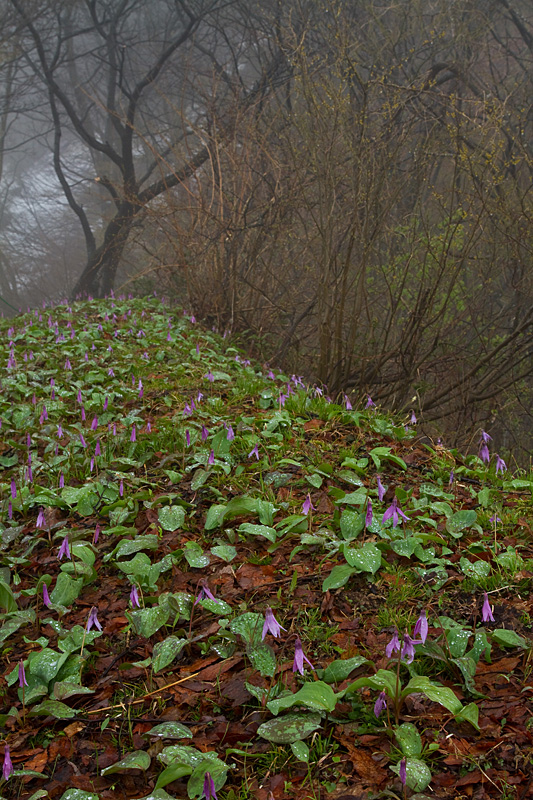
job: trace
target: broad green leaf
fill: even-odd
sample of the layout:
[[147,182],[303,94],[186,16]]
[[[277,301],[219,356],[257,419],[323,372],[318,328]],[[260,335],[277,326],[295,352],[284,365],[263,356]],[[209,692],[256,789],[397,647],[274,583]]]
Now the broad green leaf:
[[272,647],[265,642],[260,642],[256,644],[248,646],[246,652],[249,659],[254,669],[258,670],[263,677],[273,677],[276,670],[276,660]]
[[17,611],[17,604],[13,593],[8,584],[3,581],[0,581],[0,607],[9,613]]
[[50,595],[51,602],[56,605],[64,606],[68,608],[77,598],[81,592],[83,587],[83,578],[72,578],[64,572],[59,572],[57,579],[56,584]]
[[183,554],[189,565],[193,568],[199,569],[208,566],[210,562],[210,556],[204,553],[201,547],[197,542],[190,541],[185,544],[183,550]]
[[[406,783],[409,788],[416,792],[422,792],[431,783],[431,772],[428,766],[420,759],[410,757],[406,759]],[[399,764],[390,767],[393,772],[399,775]]]
[[341,514],[340,521],[340,527],[341,533],[344,539],[350,541],[358,537],[364,528],[365,516],[364,514],[356,512],[350,509],[344,509]]
[[31,713],[37,715],[52,716],[58,719],[69,719],[75,717],[78,712],[58,700],[48,699],[33,707]]
[[194,769],[206,759],[218,761],[218,757],[217,753],[211,751],[204,753],[189,745],[171,745],[164,748],[158,756],[158,760],[165,764],[169,765],[173,762],[182,763],[187,765]]
[[179,638],[175,636],[170,636],[160,642],[158,642],[153,646],[152,661],[152,666],[154,673],[159,672],[173,662],[176,657],[187,644],[188,640],[183,638]]
[[422,752],[422,741],[419,733],[416,727],[410,723],[403,723],[394,729],[394,734],[399,748],[404,755],[407,756],[418,757]]
[[53,689],[52,698],[58,700],[62,701],[72,696],[91,694],[93,694],[94,690],[69,681],[55,681]]
[[102,776],[119,772],[126,771],[133,769],[139,769],[145,771],[149,768],[151,761],[150,755],[144,751],[134,751],[126,754],[121,760],[110,766],[101,770],[101,774]]
[[125,613],[131,621],[137,634],[145,638],[149,638],[163,626],[168,621],[169,615],[169,610],[160,606],[156,606],[151,608],[139,609],[127,612]]
[[353,574],[355,574],[356,570],[347,564],[334,566],[330,573],[323,582],[322,587],[322,591],[325,592],[329,590],[339,588],[345,585]]
[[445,633],[450,653],[452,657],[457,658],[464,656],[471,633],[470,631],[466,630],[459,626],[448,629]]
[[[158,548],[160,541],[158,536],[153,534],[146,534],[131,540],[123,539],[114,550],[112,554],[116,559],[125,557],[143,550],[154,550]],[[107,560],[106,556],[103,560]]]
[[158,513],[158,521],[164,531],[174,531],[182,528],[185,520],[185,509],[177,504],[176,506],[166,506],[160,509]]
[[309,748],[301,739],[291,743],[291,749],[294,755],[298,760],[303,762],[308,763],[309,759]]
[[468,577],[472,578],[474,581],[479,582],[488,576],[491,570],[490,563],[482,560],[471,561],[465,557],[460,558],[460,566],[463,573]]
[[275,716],[282,710],[289,708],[295,705],[303,705],[314,711],[323,711],[332,712],[336,706],[337,700],[336,694],[330,686],[322,681],[313,681],[315,682],[306,683],[299,691],[294,694],[275,699],[267,703],[267,707]]
[[360,571],[374,573],[378,570],[381,565],[382,556],[380,551],[372,542],[367,542],[362,547],[354,548],[344,547],[344,555],[348,564],[356,569]]
[[[396,676],[392,671],[381,669],[374,675],[360,678],[352,683],[342,692],[337,695],[339,699],[343,696],[351,693],[360,688],[368,686],[380,692],[384,690],[390,698],[396,697]],[[402,688],[400,682],[400,690]]]
[[359,490],[346,494],[336,502],[339,504],[357,505],[360,506],[367,501],[367,492]]
[[274,543],[276,541],[277,535],[276,531],[273,527],[257,524],[243,523],[238,528],[239,532],[257,536],[262,536],[270,541]]
[[205,598],[198,601],[198,605],[207,610],[220,616],[227,616],[231,614],[233,610],[231,606],[223,600],[217,599],[213,600],[209,598]]
[[477,519],[477,513],[473,510],[462,510],[455,513],[446,520],[446,531],[455,538],[460,538],[464,530],[474,525]]
[[144,796],[141,800],[175,800],[174,796],[169,794],[162,788],[156,788],[148,795]]
[[265,620],[262,614],[247,612],[232,620],[230,624],[230,630],[234,633],[240,634],[247,644],[256,644],[261,641],[262,631]]
[[347,679],[352,672],[364,664],[370,663],[364,656],[355,656],[355,657],[333,661],[323,672],[320,676],[323,681],[329,684],[334,683],[339,683]]
[[28,666],[30,674],[35,677],[41,678],[44,683],[48,683],[56,677],[61,667],[68,657],[68,653],[59,653],[49,648],[45,648],[37,653],[31,653],[28,660]]
[[193,735],[189,728],[178,722],[172,721],[168,721],[157,725],[145,733],[144,735],[148,737],[156,736],[162,738],[173,739],[192,738]]
[[216,504],[210,507],[207,512],[205,524],[204,526],[205,530],[212,530],[218,527],[222,524],[228,505]]
[[210,551],[213,555],[227,562],[231,562],[237,555],[237,551],[235,547],[231,545],[217,545],[212,547]]
[[403,696],[418,692],[425,694],[431,701],[439,703],[450,711],[454,715],[458,714],[463,708],[462,704],[451,689],[440,685],[434,684],[425,676],[418,676],[410,680],[403,692]]
[[515,647],[526,648],[528,645],[527,641],[516,633],[515,631],[503,629],[497,629],[492,631],[492,640],[498,644],[505,647]]
[[469,703],[468,705],[464,706],[460,712],[455,715],[456,721],[466,721],[470,723],[476,730],[480,731],[479,724],[479,710],[478,706],[474,703]]
[[163,787],[174,781],[186,776],[191,775],[193,770],[191,766],[178,762],[172,763],[162,771],[158,777],[156,784],[156,790],[162,790]]
[[208,478],[210,473],[206,470],[201,468],[196,470],[193,477],[191,481],[191,490],[196,491],[203,485],[204,485]]
[[72,788],[74,789],[67,789],[61,796],[60,800],[99,800],[99,795],[95,793],[79,789]]
[[209,772],[214,783],[215,791],[219,791],[224,785],[227,779],[227,773],[230,767],[220,760],[210,759],[206,759],[195,767],[187,785],[187,792],[190,799],[203,796],[203,788],[205,777],[205,773]]
[[262,738],[277,744],[281,744],[290,743],[304,739],[308,737],[321,726],[322,719],[320,714],[316,713],[299,713],[295,714],[289,714],[282,717],[269,720],[259,726],[256,733]]

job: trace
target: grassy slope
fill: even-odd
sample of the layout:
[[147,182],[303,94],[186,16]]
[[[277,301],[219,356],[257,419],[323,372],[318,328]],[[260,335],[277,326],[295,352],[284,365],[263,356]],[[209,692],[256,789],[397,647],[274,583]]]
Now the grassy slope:
[[[401,796],[398,768],[405,755],[408,785],[436,797],[522,797],[531,785],[530,686],[531,478],[499,475],[476,459],[419,444],[415,431],[373,409],[350,412],[276,371],[270,377],[226,342],[155,299],[121,300],[45,308],[2,323],[0,606],[2,610],[3,730],[16,772],[0,788],[5,797],[97,797],[198,797],[208,770],[222,798]],[[427,610],[430,634],[410,664],[384,652],[395,630],[411,632],[422,608]],[[265,611],[270,606],[285,630],[261,639]],[[395,496],[408,519],[396,525],[381,518]],[[309,662],[302,676],[292,670],[297,637]],[[482,623],[483,590],[488,591],[496,622]],[[383,688],[388,710],[375,718],[373,705]],[[103,630],[85,630],[93,607]],[[19,663],[23,662],[28,686],[19,689]],[[132,609],[131,586],[137,588],[141,609]],[[369,498],[373,505],[373,522],[364,527]],[[71,556],[57,559],[66,538]],[[47,585],[51,606],[43,606],[43,582]],[[378,474],[387,492],[378,500]],[[411,683],[400,703],[397,689]]]

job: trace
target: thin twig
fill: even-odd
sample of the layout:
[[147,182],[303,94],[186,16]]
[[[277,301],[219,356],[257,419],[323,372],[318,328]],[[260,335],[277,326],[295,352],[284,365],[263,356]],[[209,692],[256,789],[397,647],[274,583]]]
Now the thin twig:
[[[172,687],[182,683],[197,676],[200,672],[196,672],[165,686],[148,693],[141,698],[131,701],[130,705],[141,703],[146,699],[160,692],[162,692]],[[124,707],[123,703],[118,704],[96,709],[88,710],[86,714],[98,713]]]

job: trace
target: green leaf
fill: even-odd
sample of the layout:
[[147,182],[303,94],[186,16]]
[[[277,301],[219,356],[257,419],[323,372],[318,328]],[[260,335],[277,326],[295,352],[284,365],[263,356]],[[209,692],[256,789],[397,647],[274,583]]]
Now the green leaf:
[[204,598],[197,603],[203,608],[216,614],[220,616],[222,615],[227,616],[231,614],[233,610],[231,606],[223,600],[217,599],[213,600],[209,598]]
[[158,513],[158,521],[164,531],[174,531],[182,528],[185,520],[185,509],[177,504],[176,506],[166,506],[160,509]]
[[404,723],[395,728],[394,733],[399,748],[404,755],[414,757],[419,756],[422,752],[422,741],[417,729],[412,723]]
[[205,524],[204,526],[205,530],[212,530],[218,527],[222,524],[227,509],[227,505],[215,504],[210,507],[207,512]]
[[138,635],[148,639],[164,625],[165,625],[169,617],[169,609],[159,606],[149,608],[133,610],[125,613],[131,621]]
[[355,574],[356,570],[347,564],[334,566],[330,573],[323,582],[322,587],[322,591],[325,592],[329,590],[339,588],[345,585],[353,574]]
[[265,642],[259,642],[259,643],[248,647],[246,653],[253,667],[258,670],[263,677],[273,677],[276,670],[276,659],[272,647]]
[[308,737],[321,726],[322,719],[320,714],[316,713],[296,713],[286,715],[282,717],[269,720],[259,726],[257,730],[257,734],[268,741],[278,744],[290,743],[304,739]]
[[51,699],[47,699],[40,704],[32,708],[31,714],[52,716],[58,719],[69,719],[75,717],[78,712],[60,701]]
[[215,556],[227,562],[231,562],[237,555],[237,551],[235,547],[231,545],[218,545],[211,548],[210,552]]
[[150,737],[156,736],[162,738],[173,739],[192,738],[193,735],[189,728],[178,722],[172,721],[168,721],[157,725],[145,733],[144,735]]
[[344,555],[348,564],[360,571],[374,573],[378,570],[381,565],[382,556],[380,551],[372,542],[368,542],[359,548],[354,548],[344,547]]
[[463,573],[468,577],[472,578],[474,581],[479,582],[488,576],[491,570],[491,566],[487,561],[479,560],[472,562],[465,557],[461,557],[460,562],[460,566]]
[[294,694],[275,699],[267,703],[267,707],[275,716],[282,710],[297,705],[303,705],[314,711],[325,711],[332,712],[336,706],[337,700],[336,694],[330,686],[322,681],[315,681],[310,683],[306,683],[299,691]]
[[348,541],[355,539],[361,533],[364,528],[365,515],[361,513],[357,513],[350,509],[344,509],[341,514],[340,521],[340,528],[343,538]]
[[146,549],[150,550],[154,550],[158,548],[160,541],[158,536],[153,534],[147,534],[145,535],[136,537],[135,539],[129,540],[125,539],[120,542],[109,557],[104,557],[104,561],[112,557],[118,558],[122,558]]
[[352,672],[364,664],[370,663],[364,656],[356,656],[351,658],[337,660],[330,663],[320,676],[323,681],[329,684],[334,683],[339,683],[347,679]]
[[175,800],[174,796],[172,796],[165,791],[164,789],[160,788],[156,788],[148,795],[144,796],[141,800]]
[[53,689],[52,698],[61,701],[67,699],[72,696],[93,694],[94,690],[69,681],[55,681]]
[[[414,791],[419,792],[423,791],[428,786],[431,781],[431,772],[428,766],[420,759],[410,757],[406,759],[406,783],[408,787]],[[399,775],[399,764],[390,767],[393,772]]]
[[460,712],[455,715],[456,721],[465,721],[470,723],[476,730],[480,731],[479,724],[479,710],[478,706],[474,703],[469,703],[468,705],[464,706]]
[[49,648],[45,648],[36,653],[31,653],[28,660],[28,666],[30,674],[34,677],[40,678],[43,682],[47,684],[55,678],[61,667],[68,657],[68,653],[59,653]]
[[176,657],[187,644],[188,640],[183,638],[179,638],[175,636],[170,636],[160,642],[158,642],[153,646],[152,661],[152,666],[154,673],[159,672],[173,662]]
[[59,572],[57,579],[56,584],[50,595],[51,602],[56,605],[64,606],[68,608],[77,598],[81,592],[83,587],[83,578],[72,578],[64,572]]
[[215,791],[219,791],[225,784],[229,767],[223,761],[212,759],[204,759],[194,770],[187,784],[187,791],[189,798],[201,797],[203,794],[203,786],[205,778],[205,773],[209,772],[214,783]]
[[187,765],[194,769],[206,759],[218,761],[217,753],[211,751],[204,753],[189,745],[171,745],[165,747],[158,756],[159,761],[168,765],[174,762],[178,763],[182,763]]
[[477,513],[473,510],[462,510],[455,513],[446,520],[446,529],[449,534],[455,538],[460,538],[464,530],[474,525],[477,519]]
[[145,771],[150,767],[151,761],[150,755],[144,751],[134,751],[126,754],[121,760],[110,766],[101,770],[101,774],[102,776],[119,772],[126,771],[133,769],[139,769]]
[[[396,676],[392,671],[381,669],[374,675],[360,678],[352,683],[342,692],[337,695],[339,699],[345,695],[353,692],[360,688],[368,686],[378,691],[385,691],[390,698],[396,697]],[[399,687],[401,691],[401,682]]]
[[425,694],[431,701],[439,703],[450,711],[454,715],[458,714],[463,708],[462,704],[451,689],[440,685],[434,684],[425,676],[418,676],[411,679],[402,693],[404,697],[410,694],[419,692]]
[[460,626],[449,628],[445,633],[449,650],[452,657],[457,658],[464,656],[471,633],[470,631],[464,629]]
[[200,468],[196,470],[193,477],[191,481],[191,491],[196,491],[203,485],[204,485],[208,478],[210,473],[206,470]]
[[0,581],[0,607],[9,613],[17,611],[17,605],[16,600],[9,586],[4,581]]
[[275,529],[271,527],[263,525],[247,523],[243,523],[238,527],[239,532],[257,536],[262,536],[270,541],[274,543],[276,540],[277,534]]
[[291,743],[291,749],[294,755],[298,760],[303,762],[308,763],[309,759],[309,747],[302,741],[298,740]]
[[187,541],[183,549],[184,557],[192,568],[203,568],[209,565],[210,561],[210,556],[204,553],[200,545],[196,542],[192,541]]
[[257,644],[261,641],[262,631],[265,620],[262,614],[247,612],[232,620],[230,624],[230,630],[234,633],[239,634],[247,644]]
[[191,775],[193,770],[191,766],[177,762],[171,764],[162,771],[158,777],[156,784],[156,790],[162,789],[165,786],[174,781],[186,776]]
[[500,629],[492,630],[492,640],[501,646],[508,647],[515,647],[526,648],[528,645],[527,641],[512,630]]
[[67,789],[61,796],[60,800],[99,800],[99,795],[95,793],[79,789],[71,788],[73,789]]
[[346,494],[335,503],[340,504],[356,505],[360,506],[366,502],[367,498],[367,494],[366,490],[362,491],[361,490]]

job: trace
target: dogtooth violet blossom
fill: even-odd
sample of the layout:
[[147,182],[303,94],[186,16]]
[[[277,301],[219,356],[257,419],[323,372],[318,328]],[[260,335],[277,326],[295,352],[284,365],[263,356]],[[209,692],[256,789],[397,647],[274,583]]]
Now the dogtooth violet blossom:
[[308,493],[302,507],[302,512],[304,515],[308,515],[311,509],[312,510],[316,510],[316,509],[313,505],[310,496],[310,494]]
[[505,461],[498,455],[496,455],[496,473],[497,475],[500,470],[502,474],[506,471],[507,467]]
[[265,620],[262,631],[262,640],[264,640],[269,631],[276,639],[280,634],[280,630],[287,630],[281,626],[276,619],[271,608],[267,607],[265,614]]
[[139,597],[137,587],[133,584],[130,593],[130,602],[133,608],[140,607]]
[[422,610],[413,630],[413,635],[415,639],[418,635],[422,643],[425,643],[428,633],[428,624],[425,610]]
[[214,781],[210,773],[206,772],[204,777],[203,790],[202,795],[208,800],[218,800],[215,789]]
[[259,460],[258,444],[256,444],[253,449],[252,449],[248,455],[249,460],[254,454],[257,460]]
[[493,616],[491,608],[486,590],[484,593],[484,600],[482,610],[482,620],[485,624],[485,622],[494,622],[495,620]]
[[402,646],[400,658],[408,664],[412,663],[414,659],[415,655],[414,644],[420,643],[414,640],[406,633],[404,633]]
[[378,499],[381,503],[383,499],[385,494],[385,488],[382,483],[379,474],[377,477],[377,483]]
[[296,637],[295,642],[295,652],[292,670],[294,672],[298,671],[302,675],[304,675],[304,660],[313,670],[314,667],[307,657],[304,654],[301,641],[299,637]]
[[51,604],[51,601],[49,596],[48,589],[46,583],[43,583],[42,589],[43,595],[43,602],[46,607],[49,608]]
[[211,449],[208,459],[208,460],[207,464],[211,466],[215,464],[215,456],[214,451],[215,450]]
[[370,498],[368,498],[365,519],[365,527],[368,528],[372,525],[373,521],[373,517],[372,502]]
[[209,599],[215,602],[219,602],[212,593],[209,588],[206,584],[202,584],[199,592],[196,598],[194,605],[205,598]]
[[386,695],[385,691],[382,691],[378,696],[374,705],[374,714],[378,719],[383,710],[387,709]]
[[10,755],[10,748],[6,743],[4,753],[4,758],[2,770],[2,776],[5,781],[7,781],[13,773],[14,771]]
[[396,497],[394,497],[390,506],[386,510],[382,518],[382,524],[389,519],[392,518],[393,524],[393,528],[397,527],[399,519],[399,517],[406,521],[410,519],[401,509],[398,504],[398,501]]
[[367,395],[367,402],[365,408],[367,409],[376,407],[376,405],[372,399],[370,395]]
[[69,547],[68,536],[65,536],[59,550],[58,557],[59,560],[62,560],[63,556],[70,559],[71,556]]
[[400,763],[399,774],[400,779],[401,783],[405,786],[406,785],[407,777],[406,762],[406,758],[404,757]]
[[388,658],[391,658],[394,652],[400,652],[401,646],[397,629],[395,631],[392,638],[386,647],[385,653]]
[[484,441],[480,446],[479,455],[480,459],[487,465],[490,461],[490,453],[487,445]]
[[91,609],[88,617],[86,630],[89,632],[94,625],[99,631],[102,631],[102,627],[97,617],[97,607],[93,606]]
[[23,661],[19,661],[18,670],[19,687],[22,688],[29,685],[26,679],[24,666]]

